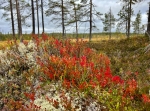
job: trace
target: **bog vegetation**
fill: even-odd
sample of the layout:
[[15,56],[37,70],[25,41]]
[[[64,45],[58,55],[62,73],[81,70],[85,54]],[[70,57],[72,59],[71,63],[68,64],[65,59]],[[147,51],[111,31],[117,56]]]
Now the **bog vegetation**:
[[[0,88],[1,92],[1,97],[0,109],[14,111],[18,110],[25,111],[29,110],[32,111],[43,110],[44,106],[40,106],[39,104],[36,104],[37,99],[41,97],[45,98],[45,102],[46,101],[55,108],[59,109],[61,104],[64,110],[75,111],[80,108],[80,104],[73,106],[74,99],[80,97],[91,101],[95,101],[100,106],[98,111],[102,110],[111,111],[147,111],[150,107],[150,97],[149,92],[150,88],[149,84],[150,78],[150,54],[149,50],[145,48],[149,43],[148,38],[143,36],[139,37],[133,37],[129,39],[111,40],[101,40],[98,42],[87,42],[81,39],[75,42],[71,39],[67,39],[63,40],[57,38],[51,37],[43,33],[41,38],[38,38],[37,35],[31,35],[32,41],[27,40],[20,44],[15,41],[7,41],[8,45],[7,48],[1,47],[1,58],[0,65],[3,66],[0,70],[1,76]],[[60,101],[53,99],[48,96],[45,96],[46,92],[53,93],[49,92],[52,84],[59,84],[55,87],[57,91],[61,92]],[[68,92],[70,93],[69,98],[64,93]],[[84,107],[81,107],[81,110],[88,110]],[[88,101],[85,105],[89,105]],[[78,95],[82,94],[82,96]]]
[[[111,7],[102,18],[102,13],[96,10],[96,6],[93,0],[80,0],[82,1],[74,0],[28,0],[4,0],[0,2],[0,8],[3,13],[2,17],[11,22],[12,31],[12,35],[0,33],[0,110],[5,111],[50,111],[48,110],[57,111],[148,111],[150,108],[150,47],[149,39],[142,35],[145,31],[145,24],[141,24],[142,17],[140,10],[136,15],[135,20],[131,22],[131,19],[134,14],[133,6],[144,1],[142,0],[120,0],[122,7],[118,14],[118,18],[114,18]],[[62,27],[62,33],[45,34],[45,22],[45,14],[56,25],[54,26]],[[95,21],[100,20],[103,24],[103,34],[93,34],[92,31],[97,30]],[[27,34],[23,34],[22,26],[32,27],[32,35]],[[149,36],[150,26],[150,5],[149,7],[147,30],[146,32]],[[71,28],[76,30],[74,34],[69,34],[65,31],[71,31]],[[78,33],[81,31],[80,27],[84,27],[84,34]],[[112,29],[116,26],[116,33],[112,33]],[[42,33],[40,36],[40,23],[42,26]],[[35,32],[36,21],[37,23],[37,36]],[[32,21],[32,25],[28,22],[28,18]],[[131,33],[131,26],[133,29],[133,36]],[[85,32],[88,30],[89,30],[89,34],[85,34]],[[18,36],[15,34],[17,29]],[[49,28],[52,26],[49,23]],[[123,31],[125,34],[121,35]]]

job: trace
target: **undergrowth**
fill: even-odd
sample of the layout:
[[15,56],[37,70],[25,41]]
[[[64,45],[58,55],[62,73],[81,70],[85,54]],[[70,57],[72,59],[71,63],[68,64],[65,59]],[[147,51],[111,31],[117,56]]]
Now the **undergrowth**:
[[[5,64],[7,66],[7,70],[2,68],[5,74],[1,75],[2,79],[0,86],[2,93],[1,100],[1,104],[0,108],[3,110],[8,110],[13,111],[18,110],[27,111],[25,110],[35,111],[40,110],[42,106],[37,106],[34,102],[38,97],[35,95],[39,92],[43,90],[48,90],[49,87],[44,87],[54,83],[60,83],[60,87],[57,88],[58,91],[62,88],[74,93],[77,92],[82,93],[86,99],[91,98],[103,107],[104,105],[106,111],[134,111],[136,110],[141,111],[145,110],[147,111],[150,107],[149,85],[149,78],[150,80],[149,69],[150,61],[149,52],[145,53],[143,48],[150,43],[144,37],[118,41],[110,40],[112,41],[103,41],[99,43],[88,43],[81,40],[74,43],[68,39],[64,40],[59,40],[55,38],[49,37],[45,34],[42,34],[42,38],[38,38],[37,35],[33,35],[34,48],[29,51],[37,51],[31,56],[27,54],[31,52],[22,50],[21,53],[17,41],[10,45],[10,51],[8,51],[4,57],[6,61],[1,60],[0,62],[1,66]],[[73,99],[78,95],[70,97],[72,99],[68,99],[64,94],[59,98],[61,98],[61,102],[54,100],[50,98],[46,97],[46,100],[57,109],[59,108],[59,104],[63,104],[64,110],[70,110],[74,111],[76,108],[73,107]],[[29,64],[28,57],[30,57],[37,61],[35,63]],[[24,47],[28,46],[28,41],[24,42],[23,41]]]

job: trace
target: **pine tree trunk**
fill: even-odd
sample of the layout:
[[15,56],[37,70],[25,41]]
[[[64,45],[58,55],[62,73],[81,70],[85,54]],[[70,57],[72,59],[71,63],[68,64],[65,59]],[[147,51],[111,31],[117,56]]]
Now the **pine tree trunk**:
[[13,39],[17,39],[15,38],[15,34],[14,21],[13,13],[12,4],[12,0],[8,1],[10,2],[10,7],[11,15],[12,27]]
[[43,32],[41,33],[44,33],[44,21],[43,8],[43,0],[41,0],[41,10],[42,20],[42,24]]
[[92,34],[92,0],[90,0],[90,31],[89,38],[89,42],[91,42]]
[[128,34],[128,21],[126,19],[126,37]]
[[62,10],[61,8],[62,14],[62,35],[63,39],[65,35],[65,31],[64,20],[64,8],[63,4],[64,6],[63,0],[61,0],[62,6]]
[[32,33],[35,34],[35,21],[34,8],[34,2],[35,1],[31,0],[31,4],[32,8],[31,7],[32,11]]
[[77,12],[76,7],[74,3],[74,10],[75,12],[74,11],[75,15],[76,29],[76,39],[78,42],[78,24],[77,21],[78,23],[77,19],[77,15],[76,10]]
[[131,1],[133,0],[130,0],[129,4],[129,8],[127,9],[129,9],[128,18],[128,31],[127,38],[130,38],[130,28],[131,16],[132,6],[132,2]]
[[21,18],[20,11],[19,4],[18,0],[16,0],[16,9],[17,13],[18,27],[18,33],[20,40],[21,43],[23,40],[22,35],[22,31]]
[[109,39],[111,39],[111,30],[112,24],[112,20],[111,15],[112,17],[111,11],[111,7],[110,10],[110,30]]
[[37,20],[38,32],[38,38],[39,36],[39,15],[38,4],[38,0],[36,0],[37,12]]
[[147,31],[150,35],[150,2],[149,4],[149,8],[148,19]]

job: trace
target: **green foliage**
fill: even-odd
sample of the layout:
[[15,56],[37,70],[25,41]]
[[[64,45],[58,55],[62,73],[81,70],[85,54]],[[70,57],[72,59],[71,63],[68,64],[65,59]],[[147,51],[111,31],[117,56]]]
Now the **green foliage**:
[[[27,1],[23,0],[19,0],[20,5],[21,9],[19,10],[23,13],[21,13],[22,21],[22,25],[26,26],[30,26],[30,24],[26,23],[26,20],[29,16],[28,11],[26,14],[25,8],[29,10],[30,6],[29,8],[29,3]],[[5,18],[6,21],[11,22],[11,17],[9,15],[11,14],[10,7],[10,1],[9,0],[5,0],[5,1],[0,3],[0,9],[3,9],[4,11],[3,16],[2,14],[2,18]],[[14,13],[16,11],[15,8],[16,8],[15,4],[16,5],[14,1],[13,1],[12,5]]]
[[110,32],[111,30],[111,28],[113,28],[115,24],[115,20],[114,16],[111,11],[111,8],[108,13],[105,13],[105,18],[103,19],[103,23],[104,25],[103,30],[106,32]]
[[[62,23],[62,18],[65,22],[67,20],[66,16],[67,18],[67,14],[69,11],[67,7],[67,2],[63,0],[49,0],[49,3],[47,4],[48,6],[48,8],[45,13],[47,17],[48,16],[51,15],[52,17],[51,21],[55,23],[59,22],[58,26],[65,25],[65,23]],[[63,12],[63,16],[62,14]]]
[[141,33],[141,29],[143,28],[141,25],[141,12],[139,11],[136,16],[135,20],[132,25],[133,25],[134,33],[138,34]]
[[131,15],[133,15],[134,12],[133,9],[129,10],[128,5],[127,7],[128,3],[125,3],[122,8],[118,13],[119,19],[118,18],[119,21],[117,25],[117,27],[118,27],[122,30],[120,31],[125,31],[127,33],[128,28],[127,25],[127,24],[130,19],[128,15],[130,11]]

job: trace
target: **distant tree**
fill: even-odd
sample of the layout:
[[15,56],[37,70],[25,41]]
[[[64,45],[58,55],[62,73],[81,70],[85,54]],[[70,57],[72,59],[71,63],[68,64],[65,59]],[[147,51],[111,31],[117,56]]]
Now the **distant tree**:
[[125,25],[126,35],[128,39],[130,36],[131,21],[131,18],[133,14],[133,10],[132,5],[136,3],[138,1],[136,0],[120,0],[123,2],[123,6],[121,10],[120,10],[118,14],[119,18],[119,23],[117,23],[121,26],[120,27]]
[[17,15],[18,29],[18,35],[20,39],[20,43],[21,42],[23,41],[22,34],[22,25],[21,20],[20,7],[19,2],[20,1],[16,0],[16,7]]
[[67,10],[70,8],[67,8],[67,1],[64,2],[64,0],[49,0],[48,5],[48,9],[46,11],[46,16],[52,16],[51,22],[52,20],[52,22],[55,21],[55,24],[61,21],[58,26],[60,26],[61,24],[62,28],[62,36],[64,39],[65,35],[65,20],[67,19],[66,16],[67,15],[69,11]]
[[145,32],[145,25],[142,25],[140,28],[141,33],[144,34]]
[[104,17],[106,18],[102,19],[104,27],[103,26],[103,31],[106,32],[109,30],[108,24],[109,26],[108,19],[108,15],[105,13]]
[[78,18],[77,13],[78,10],[76,9],[79,9],[79,4],[77,8],[76,4],[77,5],[74,0],[69,3],[73,5],[74,14],[74,18],[73,16],[74,20],[74,21],[76,25],[75,28],[76,26],[76,38],[78,41],[78,20],[79,16]]
[[[74,25],[75,23],[75,26],[72,27],[75,27],[76,33],[76,38],[78,41],[78,26],[79,28],[78,24],[81,23],[87,22],[85,20],[84,22],[85,14],[84,16],[84,12],[86,9],[85,10],[86,6],[87,5],[81,4],[80,5],[79,0],[71,0],[69,3],[70,5],[69,4],[70,8],[69,13],[69,17],[66,22],[67,22],[66,25],[66,26],[70,25],[69,26],[73,24]],[[79,2],[77,3],[76,4],[77,1]]]
[[[26,1],[24,0],[19,1],[17,0],[17,1],[19,4],[20,5],[16,4],[16,0],[2,0],[4,1],[0,1],[0,9],[3,9],[4,11],[3,15],[1,16],[7,20],[5,21],[11,22],[12,26],[12,31],[14,36],[15,32],[15,24],[21,23],[18,28],[21,27],[18,29],[18,33],[20,36],[19,31],[20,30],[20,33],[22,33],[22,25],[23,25],[27,26],[28,24],[26,22],[26,18],[25,11],[26,13],[25,9],[27,9],[28,5]],[[19,18],[21,21],[18,21],[18,16]],[[17,6],[18,8],[15,7]],[[10,15],[12,16],[9,16]],[[21,38],[20,39],[21,41]]]
[[123,30],[121,30],[121,31],[125,30],[126,36],[127,34],[127,28],[128,30],[127,26],[128,27],[127,23],[128,19],[127,12],[127,7],[125,3],[122,8],[118,13],[119,19],[118,20],[117,27],[118,27]]
[[[3,0],[5,1],[1,1],[0,4],[0,9],[2,9],[6,12],[4,13],[3,14],[2,19],[3,17],[6,18],[6,21],[12,20],[11,21],[12,28],[13,38],[15,38],[15,27],[14,23],[15,25],[14,20],[13,6],[14,5],[12,1],[13,0]],[[9,16],[10,15],[11,15],[10,19]],[[9,14],[9,13],[10,13],[11,14]]]
[[86,4],[87,4],[88,8],[86,9],[89,9],[84,12],[84,15],[88,17],[87,22],[89,22],[90,27],[89,30],[89,41],[91,41],[92,37],[92,32],[93,28],[96,28],[96,26],[94,22],[94,16],[99,17],[97,18],[101,19],[101,15],[102,15],[100,12],[96,11],[95,7],[97,7],[93,4],[93,0],[89,0],[89,3],[88,0],[81,0],[81,3]]
[[111,39],[111,29],[114,27],[115,23],[115,19],[113,13],[112,15],[111,7],[109,11],[107,14],[106,12],[104,17],[106,18],[102,19],[104,27],[103,28],[104,33],[105,32],[109,32],[109,39]]
[[133,21],[133,23],[132,26],[133,24],[134,33],[138,34],[142,31],[140,30],[141,28],[141,12],[139,11],[136,16],[135,21]]
[[[126,12],[124,14],[126,15],[124,16],[127,21],[126,22],[126,26],[127,32],[126,35],[127,33],[127,38],[130,38],[130,34],[131,24],[131,18],[133,14],[133,10],[132,6],[137,3],[142,1],[144,0],[119,0],[121,1],[125,4],[122,9],[121,11],[122,11]],[[121,14],[121,16],[122,16],[122,15]],[[121,18],[122,20],[122,17]]]
[[[27,12],[23,14],[25,15],[22,16],[24,20],[22,21],[25,21],[24,24],[29,27],[32,26],[32,33],[35,34],[36,33],[35,30],[36,26],[35,28],[36,22],[37,24],[38,36],[40,32],[39,29],[40,25],[39,10],[41,7],[41,12],[42,18],[41,16],[42,21],[42,25],[43,31],[44,33],[44,16],[43,12],[44,14],[43,8],[44,0],[41,0],[41,4],[40,5],[39,0],[35,0],[27,1],[25,0],[26,5],[24,4],[26,8],[25,9],[24,11]],[[26,19],[28,19],[32,20],[32,25],[27,23]],[[22,9],[22,6],[21,7]],[[36,15],[38,16],[35,16]]]
[[37,22],[38,34],[38,38],[39,36],[39,7],[38,0],[36,0],[36,4],[37,16]]
[[116,26],[116,31],[117,37],[118,39],[120,32],[121,34],[121,29],[118,23]]

